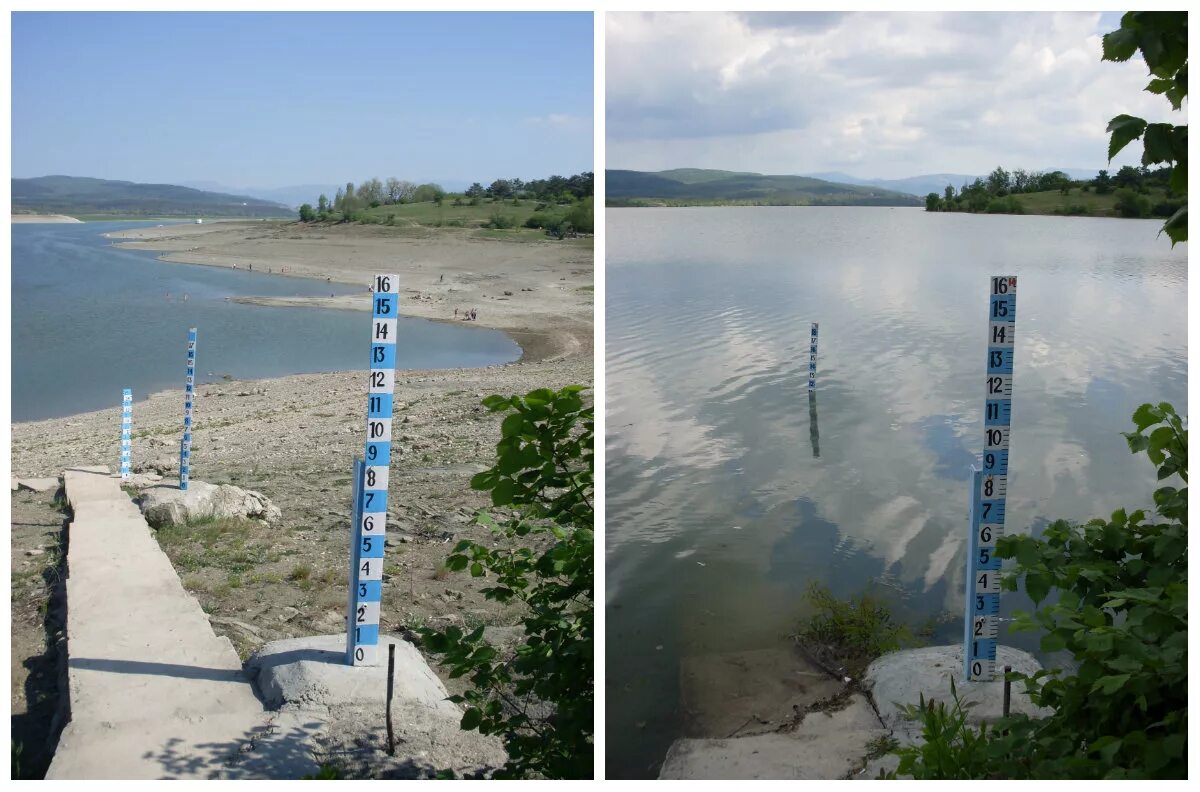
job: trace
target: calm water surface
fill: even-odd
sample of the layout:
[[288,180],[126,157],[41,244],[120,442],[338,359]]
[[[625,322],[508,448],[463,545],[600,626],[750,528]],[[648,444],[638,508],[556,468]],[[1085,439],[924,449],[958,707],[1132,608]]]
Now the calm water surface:
[[[1085,519],[1123,507],[1150,506],[1156,476],[1144,456],[1132,457],[1121,434],[1138,404],[1166,400],[1186,412],[1186,244],[1172,250],[1155,221],[944,214],[888,208],[701,208],[607,210],[606,702],[608,777],[653,777],[680,725],[678,673],[681,657],[780,646],[805,611],[800,597],[810,581],[822,581],[841,597],[861,591],[871,580],[884,587],[901,619],[912,624],[942,617],[935,642],[960,642],[969,468],[981,450],[988,275],[1020,276],[1008,508],[1009,531],[1038,529],[1054,518]],[[821,322],[816,396],[807,392],[807,338],[812,321]],[[1023,594],[1006,594],[1003,611],[1030,606]],[[1036,638],[1001,635],[1004,642],[1035,650]]]
[[[154,254],[111,247],[101,233],[152,223],[90,223],[82,224],[12,224],[12,421],[37,420],[119,405],[122,388],[132,387],[136,401],[155,391],[183,386],[187,328],[198,327],[197,362],[200,382],[217,381],[224,373],[239,379],[367,368],[370,323],[365,312],[252,306],[225,300],[237,296],[322,296],[354,293],[356,289],[307,279],[156,261]],[[520,346],[499,331],[401,318],[398,332],[397,369],[475,367],[512,361],[520,357]]]

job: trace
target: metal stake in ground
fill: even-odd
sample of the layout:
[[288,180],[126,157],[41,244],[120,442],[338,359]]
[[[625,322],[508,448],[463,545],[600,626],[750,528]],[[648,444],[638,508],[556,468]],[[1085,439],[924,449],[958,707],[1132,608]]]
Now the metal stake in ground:
[[124,480],[129,479],[130,471],[131,433],[132,411],[132,400],[131,389],[123,389],[122,404],[120,455],[120,477]]
[[195,368],[197,337],[197,328],[190,328],[188,332],[185,393],[184,428],[181,442],[180,461],[180,490],[187,491],[190,472],[191,448],[192,442]]
[[1012,276],[994,276],[990,281],[985,411],[985,439],[982,470],[977,470],[972,477],[972,511],[967,560],[965,618],[964,667],[966,679],[973,681],[989,681],[994,678],[997,647],[1000,591],[999,580],[1000,561],[995,554],[995,543],[1005,532],[1006,505],[1010,431],[1017,279]]
[[351,580],[353,600],[347,626],[348,662],[354,665],[375,665],[379,636],[381,585],[386,533],[387,499],[390,459],[398,305],[398,278],[395,274],[376,275],[374,283],[371,352],[368,389],[367,433],[361,489],[355,503],[359,511],[354,534],[356,544],[353,550],[358,556]]

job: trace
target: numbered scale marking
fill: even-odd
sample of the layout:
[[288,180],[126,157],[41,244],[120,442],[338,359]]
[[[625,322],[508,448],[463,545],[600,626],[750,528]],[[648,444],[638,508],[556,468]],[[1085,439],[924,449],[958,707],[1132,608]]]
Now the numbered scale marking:
[[389,479],[399,285],[396,274],[376,275],[374,280],[370,366],[367,399],[367,427],[364,460],[356,461],[352,534],[350,587],[347,617],[347,662],[352,665],[375,665],[377,657],[382,576],[386,530],[387,495]]
[[811,326],[808,371],[808,386],[809,390],[815,390],[815,385],[816,369],[818,345],[818,323],[814,322]]
[[964,657],[965,675],[968,680],[985,681],[994,679],[999,628],[1000,596],[1000,559],[995,556],[996,541],[1005,534],[1005,527],[1016,309],[1017,277],[997,276],[990,279],[987,361],[985,375],[984,445],[982,469],[973,470],[970,525],[967,560],[964,632]]
[[128,480],[130,473],[131,437],[132,411],[132,396],[131,389],[123,389],[122,402],[120,452],[120,477]]
[[197,328],[190,328],[188,332],[186,377],[185,382],[185,396],[184,425],[180,456],[180,490],[187,490],[190,476],[195,382],[195,371],[197,336]]

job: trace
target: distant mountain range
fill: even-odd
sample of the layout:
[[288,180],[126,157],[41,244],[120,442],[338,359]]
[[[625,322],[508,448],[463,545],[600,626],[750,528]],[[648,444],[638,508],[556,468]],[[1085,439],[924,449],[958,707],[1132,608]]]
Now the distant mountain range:
[[[878,179],[858,178],[838,171],[804,174],[809,177],[835,182],[863,186],[872,186],[923,197],[932,192],[941,194],[948,185],[959,188],[964,184],[969,184],[977,178],[986,178],[987,174],[927,174],[898,179]],[[1073,179],[1091,179],[1097,175],[1098,170],[1071,168],[1047,168],[1045,172],[1062,171]]]
[[289,217],[295,214],[287,204],[249,196],[206,191],[183,186],[164,184],[147,184],[91,178],[54,175],[34,178],[11,179],[13,212],[26,212],[164,216]]
[[847,205],[914,206],[922,203],[911,194],[870,185],[856,185],[804,176],[784,175],[766,175],[757,173],[687,168],[653,172],[606,170],[606,203],[610,206],[749,204],[754,205]]

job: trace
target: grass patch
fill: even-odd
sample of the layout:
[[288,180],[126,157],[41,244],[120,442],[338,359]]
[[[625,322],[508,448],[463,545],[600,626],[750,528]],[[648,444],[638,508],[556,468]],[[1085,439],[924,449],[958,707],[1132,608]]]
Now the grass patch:
[[893,622],[891,610],[877,592],[870,588],[846,601],[838,600],[824,585],[813,582],[803,597],[814,609],[813,615],[803,624],[797,638],[806,649],[826,663],[841,666],[847,675],[858,680],[873,659],[914,642],[909,628]]
[[295,582],[308,582],[311,578],[313,570],[311,565],[307,563],[302,563],[293,567],[293,568],[286,578],[290,581]]

